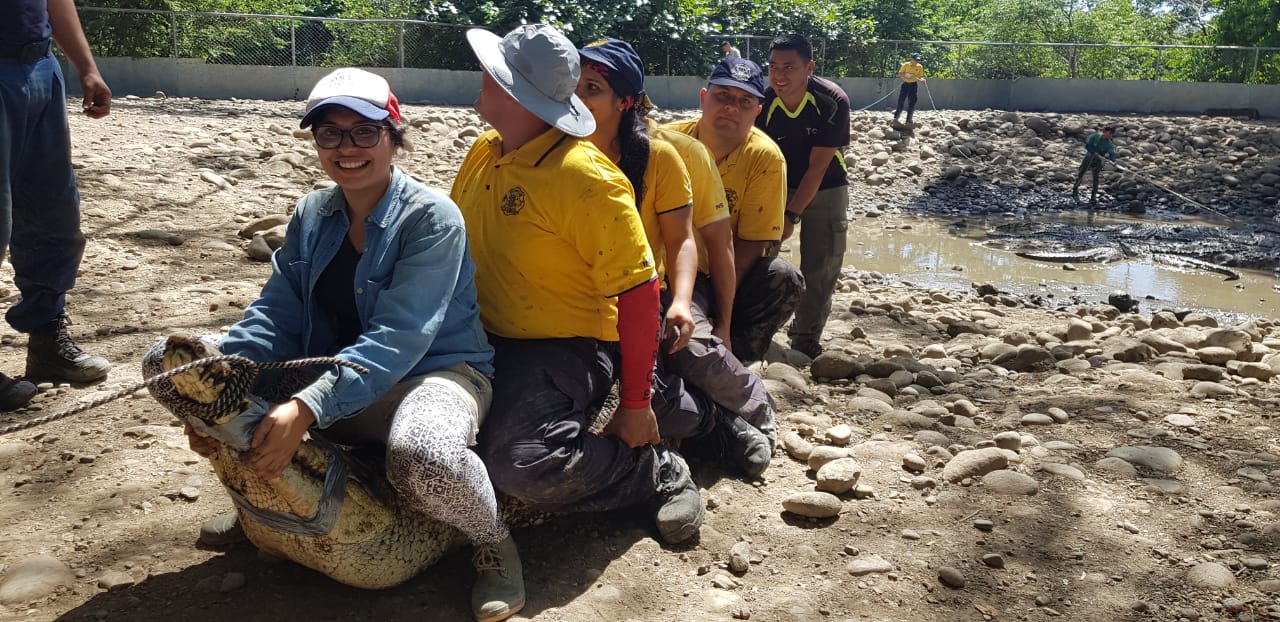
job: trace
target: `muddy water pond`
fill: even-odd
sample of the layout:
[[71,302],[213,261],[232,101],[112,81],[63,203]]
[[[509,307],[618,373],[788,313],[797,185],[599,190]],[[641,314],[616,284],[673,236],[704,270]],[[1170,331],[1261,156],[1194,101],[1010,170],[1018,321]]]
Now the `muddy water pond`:
[[[888,277],[918,285],[946,289],[967,289],[975,282],[989,282],[1000,289],[1026,296],[1039,295],[1051,306],[1105,302],[1109,293],[1123,290],[1142,302],[1139,310],[1144,314],[1163,309],[1192,309],[1234,316],[1280,317],[1280,281],[1273,272],[1239,269],[1239,280],[1224,280],[1224,275],[1201,271],[1178,269],[1148,259],[1132,258],[1103,263],[1073,262],[1069,264],[1023,259],[1013,252],[982,245],[992,228],[1017,220],[1009,218],[969,219],[959,228],[954,221],[915,216],[887,215],[876,218],[856,217],[850,221],[845,267],[882,273]],[[1033,217],[1079,224],[1099,222],[1098,217],[1080,213],[1040,214]],[[783,247],[783,256],[799,261],[795,237]],[[1106,222],[1148,222],[1111,217]]]

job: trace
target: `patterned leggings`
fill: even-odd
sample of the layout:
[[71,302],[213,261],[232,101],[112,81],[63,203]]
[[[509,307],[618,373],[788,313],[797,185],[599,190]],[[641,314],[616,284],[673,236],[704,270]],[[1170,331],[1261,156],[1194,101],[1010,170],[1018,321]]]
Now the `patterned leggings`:
[[[410,507],[432,518],[449,523],[464,533],[475,544],[494,544],[509,536],[508,528],[500,519],[494,490],[482,460],[471,449],[481,420],[493,397],[489,379],[466,364],[458,365],[405,379],[365,409],[330,426],[322,434],[332,441],[352,445],[386,445],[386,477]],[[255,392],[274,404],[283,401],[315,379],[317,373],[290,371],[278,373],[265,372],[255,384]],[[159,341],[144,358],[144,375],[153,375],[161,370],[164,340]],[[160,403],[173,410],[163,391],[153,392]]]

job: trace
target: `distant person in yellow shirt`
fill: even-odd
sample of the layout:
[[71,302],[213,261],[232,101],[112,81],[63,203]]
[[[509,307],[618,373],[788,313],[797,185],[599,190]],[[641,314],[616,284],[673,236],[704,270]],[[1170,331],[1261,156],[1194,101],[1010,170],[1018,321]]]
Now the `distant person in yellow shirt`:
[[924,73],[924,67],[920,64],[921,54],[913,53],[909,61],[901,65],[897,75],[903,82],[900,88],[898,102],[894,114],[894,123],[896,124],[903,109],[904,101],[907,105],[906,124],[913,124],[913,113],[917,102],[918,92],[918,83],[925,82]]

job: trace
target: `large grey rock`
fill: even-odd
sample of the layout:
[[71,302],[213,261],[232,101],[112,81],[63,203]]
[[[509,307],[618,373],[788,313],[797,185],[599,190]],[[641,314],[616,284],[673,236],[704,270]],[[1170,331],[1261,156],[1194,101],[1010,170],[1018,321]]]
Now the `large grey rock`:
[[1198,564],[1186,572],[1184,579],[1187,584],[1196,588],[1216,590],[1225,589],[1234,583],[1235,577],[1231,570],[1220,563],[1208,562]]
[[1128,478],[1133,478],[1137,476],[1137,468],[1132,464],[1119,458],[1113,457],[1109,457],[1098,460],[1094,465],[1095,470],[1111,473],[1118,476]]
[[839,515],[842,508],[842,501],[837,497],[827,492],[800,492],[792,495],[783,500],[783,506],[786,511],[800,516],[816,518],[829,518]]
[[847,571],[854,576],[861,576],[876,573],[884,573],[891,572],[894,568],[893,564],[877,556],[869,556],[867,557],[860,557],[850,561],[847,567]]
[[1235,394],[1235,389],[1216,382],[1202,381],[1193,386],[1189,392],[1193,395],[1203,397],[1212,397],[1222,395],[1230,395]]
[[843,379],[849,378],[861,372],[862,365],[851,355],[842,351],[825,351],[812,361],[810,368],[810,373],[814,378]]
[[855,396],[849,400],[846,407],[849,412],[853,413],[864,412],[868,412],[880,414],[892,412],[895,408],[890,404],[880,400],[868,397],[860,396]]
[[0,603],[8,605],[24,604],[42,598],[60,587],[72,584],[75,578],[71,570],[57,558],[45,555],[38,555],[15,563],[6,573],[4,579],[0,583]]
[[1131,338],[1114,338],[1106,341],[1103,345],[1103,356],[1122,362],[1137,363],[1149,361],[1158,354],[1157,350],[1150,345]]
[[1253,340],[1249,333],[1236,328],[1227,328],[1213,331],[1206,335],[1204,345],[1208,347],[1220,347],[1230,349],[1238,355],[1250,352]]
[[1181,469],[1183,459],[1177,452],[1169,448],[1154,446],[1121,446],[1113,449],[1106,454],[1107,457],[1118,458],[1135,465],[1141,466],[1168,473],[1176,472]]
[[1015,471],[1005,470],[997,470],[982,476],[982,482],[985,488],[996,494],[1013,495],[1035,495],[1038,491],[1038,484],[1034,478]]
[[1048,473],[1076,481],[1081,481],[1085,479],[1085,474],[1079,469],[1073,466],[1063,463],[1051,462],[1047,462],[1040,465],[1041,470]]
[[1206,364],[1213,365],[1225,365],[1228,361],[1235,360],[1239,354],[1229,348],[1213,346],[1198,348],[1194,353],[1200,361]]
[[862,473],[862,466],[855,460],[851,458],[840,458],[827,463],[817,470],[816,477],[816,490],[836,494],[843,494],[851,490],[857,483]]
[[943,472],[943,478],[950,482],[958,482],[966,478],[979,477],[991,472],[1006,468],[1009,462],[1008,451],[994,447],[964,451],[957,454],[945,466]]
[[1014,353],[1005,354],[994,358],[991,362],[1016,372],[1036,372],[1052,370],[1056,360],[1050,351],[1042,347],[1026,344],[1019,347]]
[[821,446],[815,446],[811,451],[807,463],[810,469],[816,472],[820,470],[829,463],[840,459],[849,457],[849,450],[841,447]]

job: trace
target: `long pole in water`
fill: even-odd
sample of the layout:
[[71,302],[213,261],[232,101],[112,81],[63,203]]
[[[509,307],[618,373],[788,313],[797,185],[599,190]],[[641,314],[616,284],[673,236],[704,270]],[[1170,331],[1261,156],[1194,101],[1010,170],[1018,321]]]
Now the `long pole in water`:
[[1122,166],[1114,162],[1109,162],[1109,164],[1119,170],[1133,175],[1144,180],[1161,189],[1193,205],[1198,208],[1218,215],[1229,220],[1238,220],[1228,215],[1209,207],[1182,194],[1177,192],[1153,179],[1136,171]]

